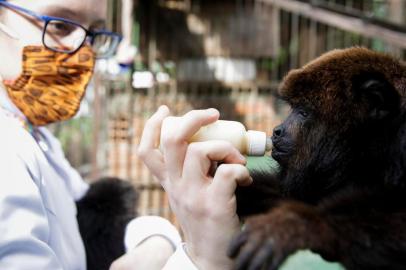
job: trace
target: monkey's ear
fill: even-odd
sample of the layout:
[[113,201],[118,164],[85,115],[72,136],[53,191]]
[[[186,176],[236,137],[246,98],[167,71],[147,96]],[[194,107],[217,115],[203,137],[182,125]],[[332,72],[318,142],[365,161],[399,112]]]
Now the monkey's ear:
[[357,82],[356,85],[358,92],[361,96],[362,100],[366,101],[368,105],[368,115],[370,119],[375,120],[380,120],[384,119],[389,116],[398,111],[400,106],[400,99],[399,95],[395,89],[383,76],[369,74],[369,76],[364,76],[357,78]]

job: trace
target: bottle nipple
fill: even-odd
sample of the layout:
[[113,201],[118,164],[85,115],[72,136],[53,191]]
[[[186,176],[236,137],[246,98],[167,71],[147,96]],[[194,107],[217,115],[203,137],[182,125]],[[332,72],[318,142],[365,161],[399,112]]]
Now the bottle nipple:
[[272,150],[273,146],[273,143],[271,137],[267,137],[266,140],[266,151],[268,151]]
[[261,156],[265,155],[266,152],[272,149],[272,141],[270,137],[266,136],[265,132],[256,131],[252,130],[248,130],[247,133],[247,137],[248,141],[247,148],[248,155],[253,156]]

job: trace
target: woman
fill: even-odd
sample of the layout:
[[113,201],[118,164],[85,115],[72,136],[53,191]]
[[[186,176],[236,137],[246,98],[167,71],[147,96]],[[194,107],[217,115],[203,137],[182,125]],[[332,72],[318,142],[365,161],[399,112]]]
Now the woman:
[[[36,1],[18,0],[10,1],[0,0],[0,149],[0,232],[0,269],[62,269],[69,270],[86,269],[86,256],[83,241],[79,232],[76,216],[75,200],[82,198],[89,188],[64,157],[59,143],[47,130],[44,126],[51,123],[72,118],[77,111],[87,85],[92,76],[96,58],[112,54],[121,36],[105,30],[107,0],[46,0]],[[159,247],[165,250],[171,247],[163,237],[150,237],[154,232],[142,236],[149,239],[139,247],[140,252],[129,252],[124,259],[114,264],[121,267],[139,261],[140,253]],[[157,254],[158,259],[170,251]],[[143,240],[137,235],[137,244]],[[149,262],[144,257],[143,262]],[[129,243],[136,243],[130,239]]]

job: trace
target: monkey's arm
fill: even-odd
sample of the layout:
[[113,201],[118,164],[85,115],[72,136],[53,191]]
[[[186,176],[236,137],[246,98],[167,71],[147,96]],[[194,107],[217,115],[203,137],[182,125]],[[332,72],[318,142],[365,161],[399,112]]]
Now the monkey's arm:
[[398,200],[393,196],[363,196],[359,198],[349,196],[337,197],[319,207],[309,205],[299,202],[285,201],[266,214],[248,218],[245,230],[235,238],[231,245],[229,254],[236,259],[236,269],[263,269],[259,267],[266,265],[266,269],[277,269],[284,260],[291,254],[301,249],[309,249],[321,255],[328,260],[337,261],[343,264],[347,270],[356,269],[403,269],[406,264],[406,230],[404,225],[406,221],[406,213],[405,208],[399,207]]
[[238,187],[236,191],[237,205],[237,212],[238,216],[243,218],[245,217],[267,212],[271,208],[272,208],[281,197],[278,184],[278,175],[274,174],[267,174],[259,172],[253,171],[251,175],[253,179],[253,183],[249,186],[245,187]]

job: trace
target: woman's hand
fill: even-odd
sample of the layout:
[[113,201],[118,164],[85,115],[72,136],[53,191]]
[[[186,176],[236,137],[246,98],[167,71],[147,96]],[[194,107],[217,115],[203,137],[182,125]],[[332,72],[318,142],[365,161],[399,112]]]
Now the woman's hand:
[[[188,254],[197,266],[202,269],[228,269],[232,268],[232,261],[226,256],[226,251],[233,235],[240,230],[239,220],[236,214],[236,200],[234,192],[237,185],[249,185],[252,181],[245,166],[246,160],[230,143],[223,141],[213,141],[199,142],[188,144],[187,140],[203,126],[216,121],[219,117],[218,111],[214,109],[192,111],[181,117],[170,117],[167,106],[161,106],[159,110],[148,120],[145,126],[138,150],[138,154],[167,192],[170,204],[183,230]],[[221,162],[213,176],[211,172],[216,162]],[[161,141],[160,150],[157,148]]]

